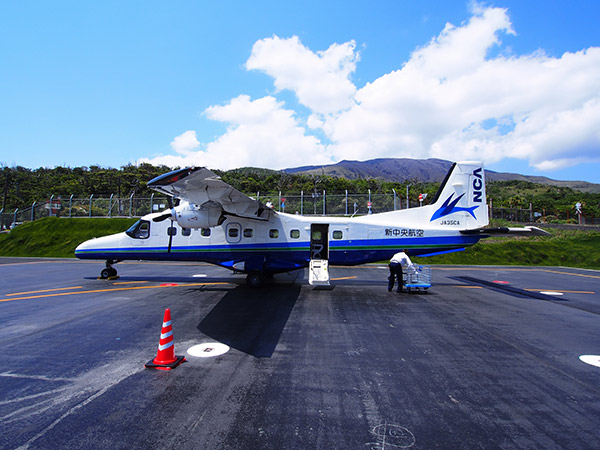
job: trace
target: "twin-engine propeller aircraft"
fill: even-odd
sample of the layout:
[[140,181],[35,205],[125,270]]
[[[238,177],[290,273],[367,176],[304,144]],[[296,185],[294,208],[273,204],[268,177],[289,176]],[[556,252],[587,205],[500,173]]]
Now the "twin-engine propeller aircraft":
[[303,216],[278,212],[236,190],[207,168],[188,168],[172,171],[149,181],[148,186],[157,191],[180,200],[180,204],[165,211],[145,215],[125,232],[86,241],[77,247],[74,254],[81,259],[106,259],[106,266],[101,273],[102,278],[116,276],[117,272],[111,265],[124,260],[165,260],[209,262],[247,275],[247,283],[252,286],[259,286],[265,278],[274,274],[309,267],[309,284],[329,284],[328,265],[355,265],[386,260],[401,249],[411,256],[425,256],[461,250],[494,233],[548,234],[536,227],[514,228],[488,228],[488,209],[486,203],[484,170],[481,162],[459,162],[452,166],[431,204],[426,206],[356,217]]

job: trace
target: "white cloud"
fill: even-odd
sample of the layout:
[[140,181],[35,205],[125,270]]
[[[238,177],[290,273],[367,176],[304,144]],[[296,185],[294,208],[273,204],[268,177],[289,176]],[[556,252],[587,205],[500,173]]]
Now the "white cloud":
[[359,59],[359,54],[355,52],[355,42],[351,41],[343,44],[333,44],[325,51],[313,52],[302,44],[297,36],[285,40],[274,36],[256,42],[253,47],[251,55],[245,65],[248,70],[260,70],[274,78],[275,88],[279,91],[286,89],[293,91],[297,96],[300,103],[306,106],[316,113],[326,114],[335,112],[352,106],[356,88],[349,79],[350,74],[355,71],[356,63]]
[[[600,116],[597,106],[600,89],[600,80],[597,75],[600,64],[600,49],[593,48],[575,53],[566,53],[559,58],[551,58],[541,52],[519,57],[486,57],[491,48],[500,44],[499,36],[503,33],[514,33],[506,11],[498,8],[482,9],[467,23],[459,27],[449,25],[425,47],[416,50],[401,69],[387,74],[358,90],[355,97],[356,105],[338,116],[329,119],[323,128],[331,140],[330,148],[336,158],[368,159],[376,155],[382,157],[438,157],[448,159],[482,159],[490,163],[509,157],[526,159],[537,168],[561,168],[581,159],[580,152],[586,148],[586,161],[600,161],[600,138],[595,130],[600,129]],[[491,119],[496,125],[487,129],[482,125]],[[507,118],[515,125],[507,127]]]
[[[270,96],[252,101],[249,96],[242,95],[233,99],[226,105],[210,107],[204,112],[209,119],[230,123],[226,133],[197,152],[179,152],[182,156],[165,155],[141,161],[172,166],[204,166],[217,169],[228,169],[251,166],[281,169],[306,164],[308,159],[324,163],[332,162],[327,157],[327,152],[317,138],[307,135],[304,127],[299,124],[294,115],[294,111],[283,108],[283,104]],[[191,132],[187,132],[178,137],[183,141],[189,139],[189,135],[184,139],[183,136]]]
[[183,154],[188,154],[195,150],[199,148],[200,144],[197,139],[195,131],[189,130],[180,135],[175,137],[171,144],[171,148],[178,153]]
[[[257,41],[246,64],[247,70],[259,70],[272,77],[276,91],[275,95],[253,100],[244,94],[221,106],[211,106],[204,112],[207,118],[227,123],[227,131],[211,143],[201,146],[192,130],[176,137],[171,145],[178,155],[155,158],[151,162],[203,165],[218,168],[232,168],[246,165],[281,168],[351,159],[363,160],[378,157],[438,157],[448,159],[482,159],[489,163],[509,157],[528,160],[531,165],[544,171],[581,163],[600,161],[600,48],[594,47],[556,57],[547,56],[542,50],[530,55],[508,55],[503,51],[501,37],[514,33],[507,9],[487,8],[474,2],[472,18],[457,26],[449,24],[427,44],[415,50],[409,59],[396,70],[385,74],[359,89],[349,80],[360,58],[353,41],[331,45],[327,50],[315,52],[304,46],[297,37],[283,39],[276,36]],[[308,112],[288,109],[276,97],[281,90],[291,90]]]

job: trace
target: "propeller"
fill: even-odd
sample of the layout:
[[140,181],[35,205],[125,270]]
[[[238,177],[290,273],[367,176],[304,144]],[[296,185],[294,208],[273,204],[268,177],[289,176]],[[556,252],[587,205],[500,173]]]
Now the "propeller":
[[154,223],[155,222],[161,222],[167,219],[171,218],[172,214],[170,209],[169,211],[159,216],[152,219]]
[[169,206],[169,210],[164,213],[163,215],[153,218],[153,222],[161,222],[168,219],[172,217],[174,205],[173,201],[173,197],[169,196],[167,196],[167,201]]

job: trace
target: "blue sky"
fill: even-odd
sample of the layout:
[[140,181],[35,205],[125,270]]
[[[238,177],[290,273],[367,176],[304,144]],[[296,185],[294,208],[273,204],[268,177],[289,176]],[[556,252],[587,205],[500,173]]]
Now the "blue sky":
[[597,24],[599,1],[421,1],[237,2],[177,1],[80,2],[56,1],[1,2],[0,7],[0,163],[10,166],[40,167],[96,165],[114,167],[145,161],[170,165],[198,165],[224,169],[245,166],[280,168],[384,157],[483,159],[489,169],[600,182],[600,33]]

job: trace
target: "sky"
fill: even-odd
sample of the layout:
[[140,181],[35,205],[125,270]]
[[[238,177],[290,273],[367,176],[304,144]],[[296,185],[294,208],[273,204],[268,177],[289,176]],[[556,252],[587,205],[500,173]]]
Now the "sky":
[[483,160],[487,169],[600,183],[600,1],[500,0],[484,2],[447,0],[333,1],[127,1],[7,1],[0,2],[0,165],[13,167],[99,166],[110,167],[144,163],[229,169],[248,166],[276,169],[378,158],[440,158],[453,161]]

